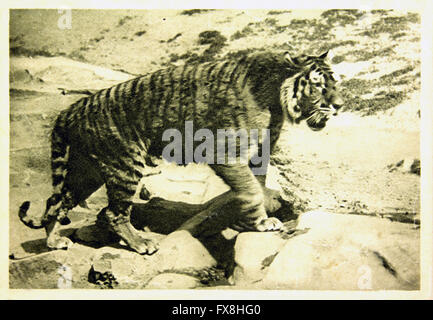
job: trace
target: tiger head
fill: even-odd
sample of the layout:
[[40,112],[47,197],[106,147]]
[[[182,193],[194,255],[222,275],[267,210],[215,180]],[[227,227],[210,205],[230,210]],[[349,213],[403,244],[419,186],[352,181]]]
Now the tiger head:
[[302,55],[292,59],[288,53],[285,54],[285,60],[291,70],[295,70],[295,74],[291,77],[286,79],[283,83],[280,90],[280,99],[282,106],[287,109],[288,117],[291,122],[298,123],[304,119],[311,129],[316,131],[324,128],[330,116],[335,116],[343,105],[343,101],[338,92],[335,79],[332,71],[327,61],[327,56],[328,52],[318,56],[308,56]]

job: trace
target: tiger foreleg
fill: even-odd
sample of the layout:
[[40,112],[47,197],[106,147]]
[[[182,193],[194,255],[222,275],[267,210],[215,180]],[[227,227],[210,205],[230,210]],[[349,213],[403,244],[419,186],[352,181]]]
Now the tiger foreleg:
[[[279,191],[271,189],[266,187],[266,182],[268,169],[269,165],[269,160],[264,164],[265,170],[259,173],[265,173],[263,174],[259,174],[255,175],[256,180],[258,181],[262,189],[264,198],[264,205],[267,213],[269,214],[274,212],[278,210],[281,206],[281,200],[282,198]],[[253,173],[255,172],[254,167],[256,166],[250,162],[249,166]],[[265,161],[264,159],[261,161]]]
[[253,174],[248,165],[240,164],[236,164],[232,165],[213,165],[212,167],[217,174],[223,179],[225,183],[229,185],[235,194],[235,203],[239,208],[239,217],[236,222],[232,225],[232,228],[238,231],[272,231],[281,229],[283,226],[282,222],[273,217],[269,218],[266,214],[264,193],[262,187],[259,182]]

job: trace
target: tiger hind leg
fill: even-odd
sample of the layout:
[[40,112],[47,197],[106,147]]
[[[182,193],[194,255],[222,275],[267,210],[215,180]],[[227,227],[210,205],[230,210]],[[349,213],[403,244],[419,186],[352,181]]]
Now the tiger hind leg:
[[109,202],[108,207],[103,210],[98,218],[107,222],[110,230],[116,234],[133,250],[141,254],[152,254],[158,250],[157,243],[152,239],[148,239],[143,237],[138,230],[133,227],[130,221],[130,216],[133,204],[132,201],[142,177],[141,171],[144,167],[144,163],[137,159],[133,161],[126,160],[121,164],[118,163],[104,164],[104,170],[108,199]]
[[[61,195],[61,201],[57,204],[54,198],[59,196],[53,195],[47,202],[47,206],[46,217],[49,221],[45,227],[47,235],[47,246],[52,249],[67,249],[72,245],[72,241],[68,238],[60,235],[61,226],[69,223],[70,221],[67,215],[69,211],[75,207],[81,202],[85,200],[93,193],[102,186],[104,182],[99,172],[99,169],[94,161],[78,151],[72,150],[68,163],[68,171],[65,177],[65,180]],[[51,215],[55,210],[58,214]]]
[[266,213],[264,202],[264,193],[261,185],[252,172],[248,165],[240,164],[226,165],[219,164],[215,165],[211,165],[212,169],[223,179],[225,183],[231,187],[232,191],[236,193],[237,204],[239,207],[240,215],[238,221],[231,227],[238,231],[273,231],[283,228],[283,224],[276,218],[269,218]]

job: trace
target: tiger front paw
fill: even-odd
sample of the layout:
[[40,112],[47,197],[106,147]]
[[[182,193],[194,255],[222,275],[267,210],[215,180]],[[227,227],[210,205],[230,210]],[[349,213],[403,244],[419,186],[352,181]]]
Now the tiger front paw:
[[261,232],[272,231],[276,231],[281,230],[284,228],[284,224],[278,219],[274,217],[269,217],[271,218],[266,218],[260,221],[256,226],[257,231]]
[[156,241],[152,239],[147,239],[141,238],[138,240],[136,240],[132,242],[128,242],[128,246],[132,249],[138,253],[142,255],[151,255],[157,251],[158,251],[159,247],[157,242]]

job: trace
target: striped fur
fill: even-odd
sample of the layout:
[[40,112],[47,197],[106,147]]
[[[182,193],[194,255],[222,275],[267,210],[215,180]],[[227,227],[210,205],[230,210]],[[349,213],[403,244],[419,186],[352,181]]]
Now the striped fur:
[[[194,129],[207,128],[216,134],[216,129],[271,129],[271,150],[277,141],[286,115],[295,123],[305,119],[312,129],[319,129],[323,127],[333,106],[339,107],[333,75],[323,56],[319,57],[302,56],[294,58],[282,53],[260,52],[246,55],[239,58],[198,64],[191,64],[159,70],[100,91],[90,96],[81,99],[59,114],[52,132],[52,163],[53,195],[48,199],[46,212],[40,222],[30,218],[26,213],[30,205],[27,201],[21,206],[19,216],[26,225],[33,228],[46,226],[57,219],[62,223],[68,223],[67,212],[89,196],[102,185],[106,184],[109,200],[108,215],[115,231],[132,247],[139,252],[130,228],[120,230],[117,226],[128,223],[128,214],[132,200],[149,156],[160,156],[165,145],[161,137],[165,129],[177,129],[184,133],[185,121],[193,121]],[[266,218],[263,205],[263,196],[256,197],[261,188],[247,166],[213,166],[214,170],[236,191],[240,193],[240,211],[246,211],[244,216]]]

